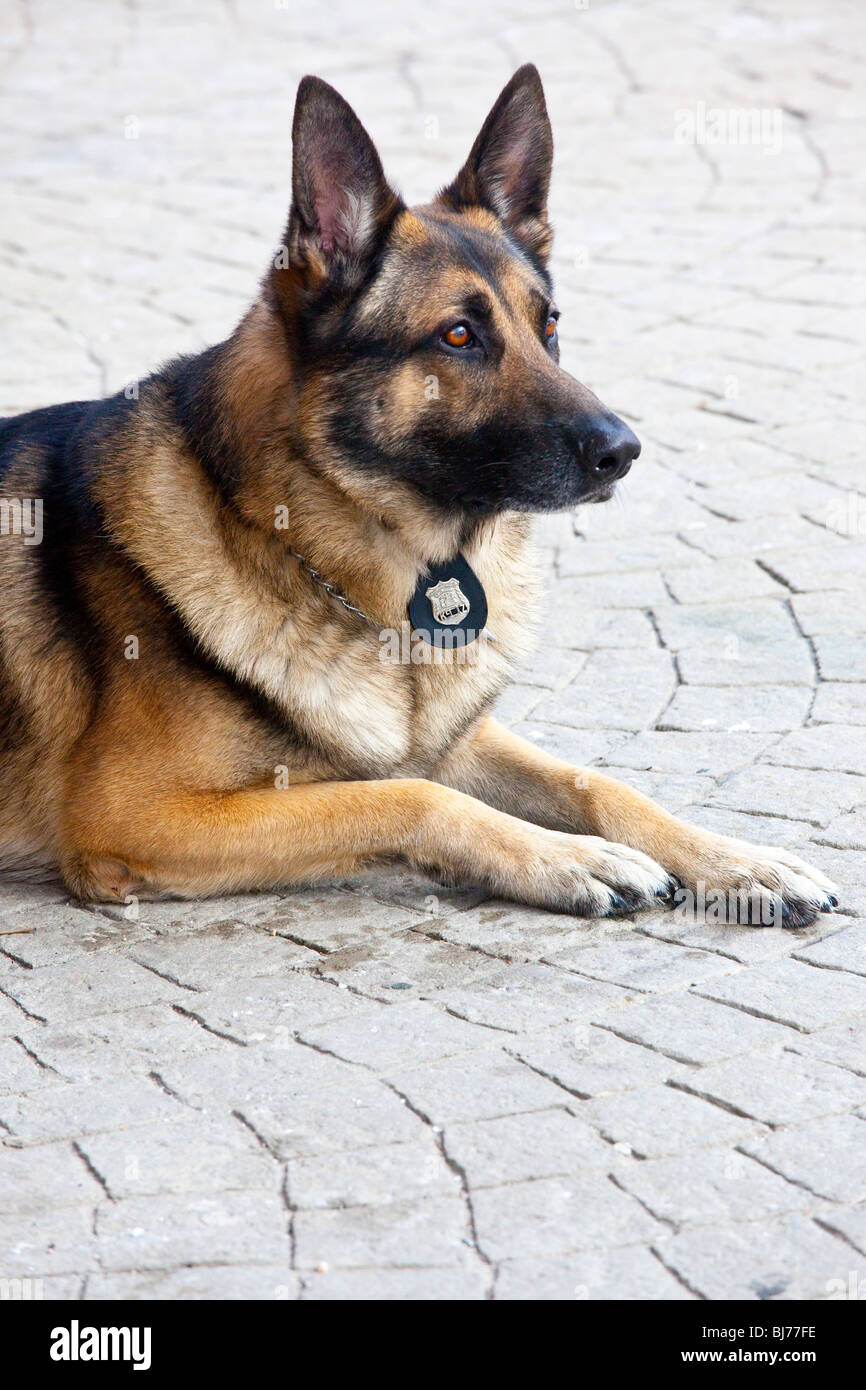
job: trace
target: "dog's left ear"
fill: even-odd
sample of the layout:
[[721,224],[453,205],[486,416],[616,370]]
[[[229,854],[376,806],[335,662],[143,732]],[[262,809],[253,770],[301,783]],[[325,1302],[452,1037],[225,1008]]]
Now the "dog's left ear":
[[497,215],[510,234],[542,267],[546,265],[553,236],[547,218],[547,205],[553,150],[552,134],[540,77],[534,64],[526,64],[517,71],[503,90],[486,119],[467,160],[454,182],[440,193],[439,200],[455,208],[477,205],[487,208]]

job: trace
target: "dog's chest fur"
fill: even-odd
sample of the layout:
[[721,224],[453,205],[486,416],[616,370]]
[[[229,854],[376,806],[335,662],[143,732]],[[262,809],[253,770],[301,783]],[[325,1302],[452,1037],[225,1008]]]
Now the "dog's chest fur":
[[371,777],[429,774],[441,756],[495,698],[528,648],[534,573],[524,545],[517,553],[504,546],[474,558],[489,602],[489,628],[496,640],[484,640],[456,652],[436,651],[411,635],[408,620],[399,628],[381,629],[359,618],[346,617],[335,601],[318,592],[309,592],[296,609],[286,615],[278,633],[263,641],[259,624],[249,625],[247,641],[238,650],[237,639],[245,624],[224,636],[234,647],[232,666],[248,680],[250,676],[314,747],[324,752],[335,774]]
[[177,597],[190,629],[222,666],[264,696],[324,761],[321,774],[340,777],[427,776],[443,754],[495,698],[528,649],[535,584],[533,560],[522,536],[519,545],[507,530],[501,542],[488,544],[470,558],[488,594],[488,626],[496,641],[481,640],[460,652],[435,651],[411,634],[406,614],[401,627],[382,627],[346,612],[306,575],[299,575],[292,602],[266,601],[248,589],[241,573],[224,563],[215,565],[207,581],[198,565],[195,589]]

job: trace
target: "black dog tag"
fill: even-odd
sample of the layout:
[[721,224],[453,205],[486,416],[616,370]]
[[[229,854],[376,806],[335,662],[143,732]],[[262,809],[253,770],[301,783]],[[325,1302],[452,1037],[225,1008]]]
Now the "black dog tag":
[[428,643],[448,649],[468,645],[476,640],[485,628],[488,614],[487,600],[483,586],[461,553],[446,563],[433,566],[420,578],[409,606],[409,615],[413,632]]

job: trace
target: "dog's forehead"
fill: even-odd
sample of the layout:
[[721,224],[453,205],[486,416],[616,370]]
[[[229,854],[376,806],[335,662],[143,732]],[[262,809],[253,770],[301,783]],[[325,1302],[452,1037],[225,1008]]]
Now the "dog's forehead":
[[479,292],[516,314],[535,314],[539,298],[549,298],[549,289],[540,273],[505,234],[497,218],[485,209],[473,207],[457,213],[435,205],[404,210],[396,220],[378,274],[365,295],[360,317],[371,318],[399,306],[403,312],[410,306],[421,305],[434,313]]

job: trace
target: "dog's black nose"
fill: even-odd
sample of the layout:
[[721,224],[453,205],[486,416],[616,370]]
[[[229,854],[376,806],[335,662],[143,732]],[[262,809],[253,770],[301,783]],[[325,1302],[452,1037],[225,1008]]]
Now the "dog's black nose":
[[626,475],[632,463],[640,454],[641,444],[632,431],[620,420],[615,417],[592,429],[585,441],[582,460],[587,471],[600,482],[612,483]]

